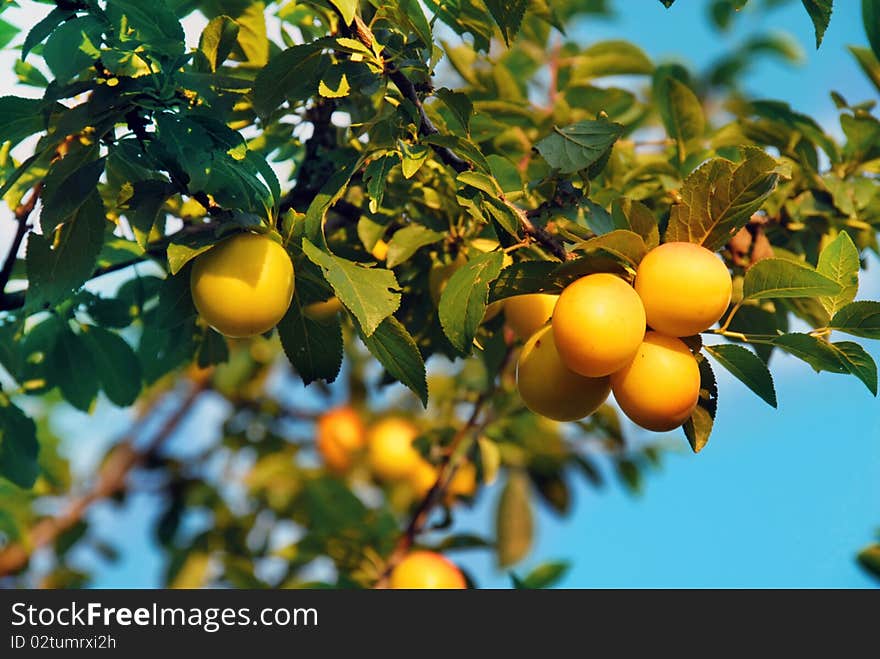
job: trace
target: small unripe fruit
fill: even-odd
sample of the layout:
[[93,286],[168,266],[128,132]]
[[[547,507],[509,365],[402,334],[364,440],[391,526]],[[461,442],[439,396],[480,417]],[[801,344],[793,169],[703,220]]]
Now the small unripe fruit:
[[706,330],[719,320],[726,310],[731,300],[732,284],[731,276],[724,262],[713,252],[699,245],[683,242],[670,242],[662,245],[650,251],[641,262],[638,268],[634,286],[644,305],[648,326],[667,335],[677,337],[694,335]]
[[337,297],[333,296],[328,299],[329,300],[316,302],[306,305],[303,309],[303,315],[312,320],[319,321],[323,321],[328,320],[334,316],[343,309],[343,305]]
[[425,460],[412,444],[419,433],[418,429],[408,420],[396,417],[389,417],[378,422],[369,430],[367,442],[368,446],[368,462],[373,472],[378,478],[388,480],[403,480],[412,476]]
[[528,294],[510,297],[504,300],[505,319],[507,324],[519,338],[526,340],[549,321],[552,315],[559,296],[554,294]]
[[583,276],[564,289],[556,305],[552,321],[556,347],[562,360],[572,371],[587,377],[602,377],[617,371],[629,362],[641,343],[645,330],[645,313],[641,300],[632,287],[615,275],[604,273]]
[[571,421],[583,418],[593,413],[608,397],[610,390],[609,377],[591,378],[579,375],[570,370],[559,357],[554,341],[553,327],[548,325],[533,334],[522,349],[517,366],[517,385],[522,400],[530,410],[545,417],[559,421]]
[[678,427],[690,417],[698,402],[700,387],[699,366],[689,349],[680,339],[649,331],[632,361],[625,367],[611,376],[612,390],[617,403],[629,418],[643,428],[655,431],[667,431]]
[[453,563],[438,553],[426,551],[413,551],[408,554],[393,570],[390,576],[390,588],[395,589],[463,589],[467,587],[463,574]]
[[347,471],[351,466],[355,453],[362,449],[365,444],[365,432],[360,416],[351,407],[343,406],[328,411],[320,416],[316,424],[316,448],[327,466],[332,470],[339,473]]
[[280,244],[263,235],[244,233],[228,238],[196,258],[191,273],[190,283],[192,298],[196,308],[205,321],[223,335],[234,338],[244,338],[261,334],[273,328],[287,312],[294,290],[294,269],[288,254]]

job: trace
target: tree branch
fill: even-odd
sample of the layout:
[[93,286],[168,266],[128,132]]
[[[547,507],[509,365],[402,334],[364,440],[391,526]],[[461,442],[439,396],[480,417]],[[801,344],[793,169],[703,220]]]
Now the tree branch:
[[8,283],[15,265],[18,252],[29,227],[28,220],[35,207],[43,187],[43,180],[33,186],[28,202],[23,202],[14,210],[14,218],[17,222],[16,231],[0,273],[0,306],[6,299],[5,287]]
[[84,518],[92,504],[123,490],[129,473],[157,453],[165,441],[171,436],[186,417],[196,401],[208,386],[208,377],[204,376],[193,381],[190,391],[172,415],[168,417],[150,441],[142,448],[137,448],[135,440],[143,416],[115,448],[102,466],[92,489],[70,501],[66,509],[59,516],[45,519],[35,524],[26,541],[15,543],[0,551],[0,576],[9,575],[24,568],[35,551],[52,543],[63,533],[71,528]]
[[[449,445],[445,459],[438,469],[437,479],[414,511],[403,533],[398,540],[385,563],[383,570],[374,587],[379,590],[389,588],[390,576],[394,569],[406,556],[414,544],[417,536],[423,531],[431,512],[439,501],[441,501],[459,465],[453,459],[462,443],[475,429],[484,425],[476,423],[484,407],[494,393],[494,384],[479,395],[475,402],[471,413],[464,426],[457,431]],[[499,369],[499,378],[501,378],[513,354],[513,349],[509,346]]]
[[[428,116],[414,84],[406,75],[391,62],[383,59],[386,74],[399,90],[403,96],[415,106],[419,114],[419,134],[423,136],[438,135],[439,131]],[[354,21],[351,26],[346,26],[345,29],[351,37],[356,38],[368,48],[372,49],[374,38],[372,32],[359,15],[355,15]],[[460,173],[471,169],[471,165],[448,148],[435,145],[430,145],[444,163]]]

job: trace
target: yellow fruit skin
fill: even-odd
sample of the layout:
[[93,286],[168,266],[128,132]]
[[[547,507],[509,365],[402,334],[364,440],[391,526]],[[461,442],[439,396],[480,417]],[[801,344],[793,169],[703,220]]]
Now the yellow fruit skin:
[[294,270],[291,260],[282,246],[265,236],[247,233],[228,238],[196,258],[191,273],[190,284],[193,301],[203,319],[222,334],[234,338],[243,338],[258,335],[272,329],[285,314],[290,304],[294,290]]
[[463,574],[454,564],[443,556],[434,552],[424,551],[413,551],[404,558],[393,570],[390,577],[390,588],[395,589],[463,589],[467,587]]
[[583,277],[572,283],[563,291],[555,308],[552,321],[556,346],[563,361],[574,372],[587,377],[602,377],[619,370],[631,360],[642,340],[645,330],[645,313],[641,300],[632,287],[614,274],[600,273]]
[[447,488],[447,495],[452,498],[461,497],[471,497],[475,494],[477,487],[477,473],[476,466],[470,462],[462,462],[458,466]]
[[482,322],[487,322],[497,317],[504,307],[504,300],[500,300],[488,304]]
[[347,406],[331,409],[319,417],[316,424],[316,448],[327,466],[332,470],[338,473],[347,471],[351,466],[354,454],[364,447],[366,439],[364,426],[359,415],[351,408]]
[[678,427],[688,419],[699,401],[700,377],[698,364],[689,349],[680,339],[649,331],[630,364],[611,376],[612,390],[616,400],[626,415],[639,426],[652,431],[667,431]]
[[420,431],[410,422],[401,418],[391,417],[379,421],[369,430],[367,439],[368,451],[368,462],[372,471],[378,478],[388,480],[403,480],[411,477],[424,459],[412,444]]
[[382,261],[386,260],[387,255],[389,246],[387,242],[380,238],[374,245],[371,251],[371,253],[377,260]]
[[559,296],[551,294],[529,294],[510,297],[504,300],[505,321],[517,336],[524,340],[530,337],[550,320]]
[[594,378],[585,377],[572,372],[562,361],[555,346],[553,326],[549,324],[533,334],[522,349],[517,365],[517,385],[522,400],[531,411],[557,421],[571,421],[583,418],[593,413],[607,398],[610,392],[610,382],[608,377]]
[[648,325],[653,329],[670,336],[680,337],[694,335],[706,330],[719,320],[727,309],[731,299],[732,287],[731,275],[723,262],[716,254],[701,246],[683,242],[670,242],[662,245],[650,251],[639,265],[634,286],[644,305]]
[[333,296],[325,301],[315,302],[305,306],[303,309],[303,315],[310,319],[318,321],[322,321],[330,319],[343,309],[343,305],[337,297]]

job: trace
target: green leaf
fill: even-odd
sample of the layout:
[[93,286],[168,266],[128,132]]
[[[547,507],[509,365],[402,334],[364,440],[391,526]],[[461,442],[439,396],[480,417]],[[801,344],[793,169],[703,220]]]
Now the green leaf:
[[365,336],[361,327],[358,328],[364,344],[390,375],[413,391],[425,407],[427,406],[428,392],[424,361],[413,338],[404,326],[395,317],[391,316],[384,320],[370,336]]
[[863,24],[870,44],[876,58],[880,61],[880,0],[862,0],[862,8]]
[[163,210],[166,201],[176,193],[175,185],[159,180],[147,180],[134,183],[132,196],[126,203],[125,214],[133,231],[138,245],[142,248],[146,248],[150,234]]
[[47,356],[48,368],[52,380],[56,383],[65,399],[76,408],[88,412],[97,397],[99,385],[95,363],[88,344],[81,336],[74,333],[65,325],[58,335],[54,346]]
[[697,355],[701,379],[700,388],[700,395],[697,406],[692,415],[683,425],[684,432],[694,453],[698,453],[707,445],[712,430],[717,409],[717,402],[718,392],[716,378],[709,362],[704,356]]
[[63,22],[75,16],[75,11],[68,9],[63,9],[56,7],[43,19],[34,25],[28,33],[21,48],[21,60],[23,61],[31,50],[37,45],[41,43]]
[[43,73],[33,65],[27,62],[16,60],[14,64],[14,70],[20,84],[42,88],[48,87],[49,82]]
[[329,383],[335,380],[340,370],[343,356],[343,341],[341,324],[337,315],[320,321],[309,318],[304,314],[299,293],[277,327],[282,346],[286,355],[306,386],[316,380],[323,380]]
[[576,245],[575,250],[589,253],[597,250],[601,250],[611,255],[635,269],[647,253],[648,249],[644,241],[640,235],[632,231],[621,229],[617,229],[605,234],[587,240]]
[[499,28],[506,45],[509,47],[511,42],[516,36],[519,31],[526,9],[529,3],[528,0],[484,0],[486,5]]
[[833,8],[833,0],[802,0],[802,3],[806,9],[814,25],[816,41],[816,49],[820,47],[822,41],[830,20]]
[[123,407],[133,404],[140,392],[142,379],[140,362],[132,349],[125,340],[117,334],[97,326],[85,326],[81,337],[88,348],[102,389],[109,400],[118,406]]
[[342,163],[338,163],[335,171],[327,180],[310,204],[306,212],[304,229],[305,235],[310,241],[325,245],[326,241],[323,231],[324,220],[329,209],[344,193],[349,182],[354,173],[359,170],[366,156],[362,155],[357,158]]
[[777,171],[778,164],[774,159],[759,149],[748,147],[743,150],[745,158],[739,164],[719,158],[709,161],[687,176],[680,191],[682,201],[672,206],[665,236],[665,242],[679,241],[699,244],[713,251],[720,249],[748,222],[752,214],[759,209],[775,187],[779,177]]
[[441,88],[436,90],[435,94],[451,112],[454,117],[466,134],[470,134],[470,120],[474,113],[473,105],[469,97],[464,93],[453,91],[447,88]]
[[255,111],[264,118],[272,112],[287,98],[294,104],[305,100],[316,92],[322,71],[326,62],[321,53],[321,44],[313,42],[292,47],[275,56],[258,74],[254,82],[253,101]]
[[679,158],[682,163],[688,153],[687,144],[691,141],[703,136],[705,129],[705,119],[702,106],[698,98],[690,88],[670,75],[666,75],[657,86],[661,93],[656,101],[663,122],[668,134],[678,145]]
[[746,273],[743,285],[743,299],[789,298],[810,297],[825,295],[837,296],[843,287],[837,282],[816,271],[810,265],[779,258],[768,258],[755,263]]
[[40,471],[38,462],[39,448],[35,423],[18,408],[7,401],[2,401],[0,405],[0,475],[21,488],[32,488]]
[[427,159],[430,153],[429,147],[421,144],[410,144],[399,140],[398,144],[400,148],[402,163],[402,170],[404,177],[408,179],[415,175]]
[[169,8],[164,0],[151,0],[148,4],[138,0],[108,0],[106,12],[108,17],[117,29],[117,35],[122,43],[134,41],[144,45],[147,49],[174,56],[183,54],[185,37],[183,29],[175,14]]
[[796,333],[789,333],[772,339],[773,345],[780,347],[786,352],[809,364],[816,372],[823,371],[838,373],[849,373],[849,368],[842,363],[836,350],[827,342],[808,334]]
[[100,55],[101,36],[104,28],[103,23],[93,16],[87,15],[67,21],[53,31],[45,45],[42,53],[47,65],[60,83],[65,83],[91,65]]
[[0,49],[5,48],[20,31],[19,28],[1,19],[0,20]]
[[510,473],[500,498],[496,514],[497,558],[499,567],[505,567],[516,563],[526,556],[531,549],[533,538],[532,508],[530,503],[529,480],[525,473],[517,470]]
[[338,10],[342,18],[345,25],[351,25],[358,8],[358,0],[329,0]]
[[191,261],[201,254],[212,248],[217,242],[216,237],[209,233],[185,236],[177,239],[168,245],[167,250],[167,257],[170,271],[172,275],[176,275]]
[[171,329],[178,327],[197,314],[192,298],[190,286],[190,269],[187,268],[178,274],[166,277],[159,286],[158,299],[158,305],[153,309],[149,318],[150,324],[158,328]]
[[764,361],[753,352],[741,346],[729,344],[721,344],[712,346],[704,346],[705,351],[715,358],[720,364],[772,407],[777,408],[777,399],[772,376]]
[[858,249],[846,231],[841,231],[835,239],[826,245],[819,256],[817,267],[818,272],[841,285],[841,290],[838,294],[831,296],[823,296],[818,299],[830,316],[834,316],[837,311],[854,300],[858,290],[859,282],[860,257]]
[[565,174],[570,174],[587,168],[604,158],[618,138],[624,133],[623,125],[603,119],[591,121],[584,121],[561,128],[554,127],[554,133],[536,143],[535,147],[550,166]]
[[100,177],[104,171],[106,157],[88,162],[80,166],[78,160],[65,158],[53,167],[46,177],[42,195],[42,207],[40,222],[44,234],[49,235],[60,223],[64,222],[82,206],[86,200],[95,194]]
[[485,314],[490,286],[502,271],[504,254],[501,250],[487,253],[470,260],[451,276],[441,295],[439,305],[439,318],[444,332],[454,347],[463,354],[470,354],[475,334]]
[[641,202],[622,197],[614,200],[611,208],[613,221],[616,228],[632,231],[642,237],[646,247],[650,250],[659,245],[659,233],[658,222],[652,211]]
[[400,0],[396,3],[404,19],[410,26],[424,46],[432,46],[433,42],[433,37],[431,27],[427,20],[418,0]]
[[570,568],[570,563],[563,561],[543,563],[531,571],[527,576],[520,580],[520,588],[529,589],[543,589],[551,587],[564,577]]
[[104,240],[106,221],[104,207],[98,192],[93,192],[80,207],[57,231],[57,235],[48,237],[31,233],[27,243],[26,262],[29,285],[27,296],[28,304],[34,306],[57,303],[83,284],[92,274]]
[[880,339],[880,302],[870,301],[857,301],[842,307],[833,317],[829,325],[833,329],[838,330],[856,336],[873,339]]
[[42,115],[43,101],[36,99],[29,99],[12,96],[2,96],[0,100],[0,144],[8,140],[13,147],[27,137],[44,129],[44,120]]
[[399,157],[397,153],[390,153],[374,159],[369,162],[364,171],[364,180],[367,185],[367,193],[369,196],[369,208],[372,213],[376,213],[380,208],[384,197],[385,189],[391,169],[399,162]]
[[638,75],[651,74],[654,68],[652,62],[643,51],[630,42],[622,40],[610,40],[596,43],[587,48],[576,58],[572,73],[573,79],[579,82],[591,78],[620,75]]
[[880,59],[870,49],[857,46],[849,46],[848,48],[853,55],[864,72],[878,90],[880,90]]
[[675,0],[660,0],[661,4],[662,4],[667,8],[669,8],[674,4]]
[[431,230],[421,225],[412,224],[395,232],[388,244],[388,251],[385,264],[389,268],[394,268],[407,260],[419,249],[424,246],[436,243],[446,237],[445,233]]
[[199,50],[204,56],[211,72],[215,71],[226,60],[236,43],[240,29],[238,24],[227,16],[218,16],[210,21],[201,34],[199,42]]
[[333,255],[320,249],[304,237],[303,242],[303,252],[314,264],[319,266],[342,304],[355,315],[366,337],[370,337],[382,321],[390,316],[398,309],[400,302],[400,293],[396,292],[399,287],[393,272],[382,268],[371,268]]
[[878,391],[878,377],[877,366],[870,354],[861,346],[857,343],[845,341],[831,344],[841,362],[849,372],[859,378],[875,397]]

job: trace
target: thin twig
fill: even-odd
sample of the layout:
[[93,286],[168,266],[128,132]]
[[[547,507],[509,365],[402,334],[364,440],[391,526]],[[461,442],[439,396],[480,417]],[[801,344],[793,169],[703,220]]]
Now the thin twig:
[[9,575],[24,568],[35,551],[52,543],[63,533],[71,528],[84,518],[91,505],[124,489],[127,477],[131,470],[155,455],[162,445],[175,431],[188,414],[195,402],[208,386],[208,376],[194,381],[188,394],[174,413],[168,417],[150,441],[142,449],[136,446],[138,431],[145,416],[145,413],[112,452],[100,470],[93,488],[84,494],[72,500],[59,516],[45,519],[35,524],[26,541],[15,543],[0,551],[0,576]]
[[0,301],[6,298],[5,289],[12,274],[20,247],[29,227],[28,220],[35,207],[43,187],[43,180],[33,186],[28,202],[23,202],[14,210],[14,218],[17,222],[16,231],[0,273]]

